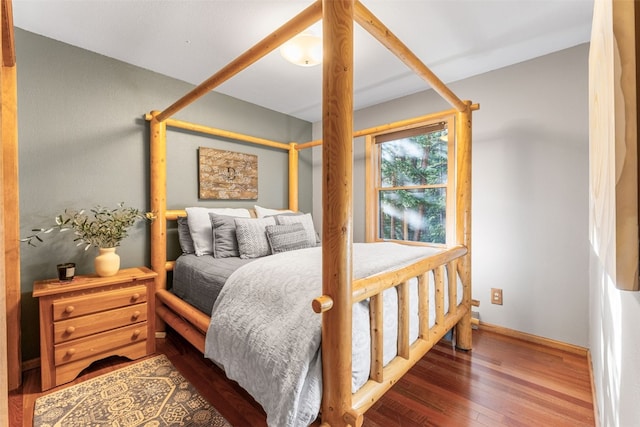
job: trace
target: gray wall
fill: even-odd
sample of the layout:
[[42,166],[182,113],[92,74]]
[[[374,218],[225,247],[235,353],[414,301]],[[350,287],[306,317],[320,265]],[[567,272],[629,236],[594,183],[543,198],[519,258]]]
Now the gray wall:
[[[113,206],[118,202],[148,210],[148,125],[143,115],[154,109],[163,109],[190,90],[191,85],[43,37],[17,29],[15,42],[18,62],[18,98],[20,161],[20,207],[21,235],[26,236],[33,227],[51,224],[55,215],[67,208],[90,208],[96,205]],[[247,144],[236,144],[216,138],[192,135],[188,132],[169,130],[168,135],[168,204],[170,208],[193,206],[231,206],[252,207],[255,203],[267,207],[287,207],[288,158],[286,152]],[[312,124],[216,93],[211,93],[175,116],[176,118],[284,142],[310,140]],[[54,277],[56,263],[71,261],[76,262],[80,274],[93,273],[93,261],[98,249],[85,252],[75,247],[70,234],[50,238],[36,249],[23,244],[21,253],[22,323],[23,357],[27,360],[39,356],[37,303],[31,296],[33,281]],[[198,201],[197,150],[199,145],[257,154],[259,163],[259,197],[257,201]],[[148,228],[140,225],[129,236],[118,250],[123,268],[148,264],[149,249]],[[300,209],[307,212],[311,209],[311,151],[300,154]]]
[[[480,110],[473,115],[472,277],[473,297],[481,301],[479,312],[481,321],[585,347],[588,343],[588,276],[589,262],[588,227],[588,144],[587,71],[588,44],[573,48],[450,84],[457,96],[480,104]],[[450,108],[434,91],[427,91],[361,110],[354,114],[355,129],[361,129]],[[356,141],[354,171],[354,241],[364,241],[364,141]],[[321,226],[321,149],[316,148],[314,154],[314,219]],[[505,305],[491,305],[490,288],[503,288]],[[321,123],[314,123],[314,138],[321,138]]]

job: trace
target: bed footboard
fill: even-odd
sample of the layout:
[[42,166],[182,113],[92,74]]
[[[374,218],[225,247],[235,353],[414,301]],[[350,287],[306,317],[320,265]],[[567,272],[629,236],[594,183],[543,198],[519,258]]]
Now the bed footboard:
[[[369,298],[370,318],[371,354],[369,380],[355,393],[351,396],[351,402],[344,406],[350,409],[341,416],[347,425],[360,426],[363,420],[363,414],[445,335],[450,330],[455,326],[469,328],[468,337],[471,337],[471,309],[470,286],[465,283],[464,276],[458,274],[458,260],[467,254],[467,249],[462,246],[456,246],[437,255],[422,260],[402,269],[354,281],[352,303],[354,304]],[[394,286],[398,293],[398,329],[397,356],[387,365],[383,367],[383,313],[382,292]],[[411,344],[410,339],[410,313],[409,280],[418,278],[418,315],[419,327],[418,338]],[[320,314],[331,310],[333,303],[330,296],[324,295],[315,299],[312,304],[313,310]],[[433,272],[435,291],[435,323],[429,328],[430,305],[429,292],[431,272]],[[351,348],[325,348],[323,339],[323,351],[341,352],[340,359],[351,361]],[[459,276],[463,282],[463,295],[461,304],[457,304],[458,298],[457,280]],[[331,401],[329,396],[333,391],[325,387],[323,391],[323,401]],[[327,376],[337,372],[328,366],[323,366],[323,375]],[[343,333],[340,331],[323,331],[323,333]],[[448,306],[445,306],[445,294],[448,294]],[[463,344],[470,347],[470,341]],[[445,281],[445,268],[447,272]]]

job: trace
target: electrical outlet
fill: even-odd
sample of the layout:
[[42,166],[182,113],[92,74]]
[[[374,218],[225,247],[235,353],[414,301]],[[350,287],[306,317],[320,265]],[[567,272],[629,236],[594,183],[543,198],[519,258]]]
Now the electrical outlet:
[[503,296],[502,289],[496,288],[492,288],[491,291],[491,303],[493,304],[502,305],[503,303]]

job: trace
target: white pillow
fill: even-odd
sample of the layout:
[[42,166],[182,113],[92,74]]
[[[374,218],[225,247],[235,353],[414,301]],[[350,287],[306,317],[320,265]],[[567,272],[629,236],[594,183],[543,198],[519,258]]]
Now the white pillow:
[[266,233],[266,227],[269,225],[276,225],[275,217],[267,217],[265,218],[235,218],[236,232],[236,236],[238,243],[240,258],[257,258],[269,255],[271,251]]
[[254,204],[254,208],[256,212],[256,216],[259,218],[267,217],[268,216],[272,216],[284,213],[293,213],[293,211],[291,210],[286,210],[274,209],[264,208]]
[[215,208],[193,207],[189,207],[185,209],[187,213],[187,220],[191,236],[193,241],[196,256],[208,255],[213,253],[213,232],[211,222],[209,216],[210,212],[223,215],[246,218],[251,218],[250,210],[243,208]]
[[301,223],[304,227],[308,240],[318,243],[317,234],[315,230],[312,217],[310,213],[306,214],[298,215],[280,215],[276,216],[278,224],[282,224],[286,225],[290,224]]

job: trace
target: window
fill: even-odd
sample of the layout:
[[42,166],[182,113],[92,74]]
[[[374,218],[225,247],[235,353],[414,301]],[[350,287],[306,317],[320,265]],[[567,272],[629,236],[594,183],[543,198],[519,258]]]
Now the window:
[[447,244],[449,239],[453,239],[453,191],[450,186],[454,184],[454,171],[453,116],[436,121],[372,136],[367,138],[367,154],[369,158],[367,165],[367,235],[369,241],[389,240],[430,244]]

